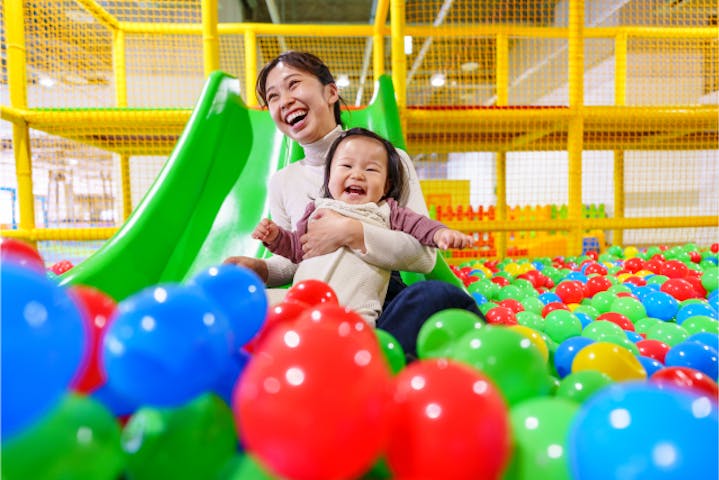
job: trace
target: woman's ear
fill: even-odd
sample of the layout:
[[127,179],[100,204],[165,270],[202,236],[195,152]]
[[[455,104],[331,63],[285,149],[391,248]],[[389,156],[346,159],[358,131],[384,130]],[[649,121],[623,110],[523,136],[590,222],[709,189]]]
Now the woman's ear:
[[339,101],[338,87],[337,87],[336,83],[330,83],[324,86],[325,90],[325,94],[327,95],[327,99],[328,103],[332,105],[338,101]]

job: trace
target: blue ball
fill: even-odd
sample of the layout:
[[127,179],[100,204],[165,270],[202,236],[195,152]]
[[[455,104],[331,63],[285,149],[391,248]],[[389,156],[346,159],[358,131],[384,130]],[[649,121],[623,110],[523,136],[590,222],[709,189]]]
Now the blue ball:
[[241,351],[232,355],[232,357],[221,374],[213,389],[215,393],[219,396],[226,402],[228,406],[232,407],[232,400],[234,389],[240,377],[251,358],[250,354],[245,351]]
[[487,302],[488,301],[486,297],[482,294],[479,292],[472,292],[471,295],[474,299],[477,304],[477,305],[481,305]]
[[121,397],[132,403],[159,407],[180,405],[200,394],[211,390],[230,359],[232,340],[228,322],[221,311],[197,288],[169,284],[149,287],[119,303],[116,316],[107,331],[102,346],[102,351],[109,387]]
[[664,321],[668,321],[674,318],[679,309],[679,303],[673,296],[661,291],[660,291],[647,294],[644,299],[641,300],[646,310],[647,316],[650,317],[658,318]]
[[687,391],[663,388],[648,382],[626,382],[612,385],[598,392],[581,406],[570,427],[568,438],[568,455],[572,477],[584,480],[600,480],[624,478],[661,480],[668,479],[715,478],[719,475],[717,456],[719,447],[717,403],[709,399]]
[[216,305],[229,321],[233,336],[233,350],[237,352],[258,333],[265,321],[268,309],[268,302],[263,281],[250,269],[233,265],[220,265],[211,267],[197,274],[190,280],[189,284],[198,286]]
[[647,356],[639,355],[637,357],[641,364],[644,368],[648,377],[650,377],[656,372],[661,369],[665,367],[662,363],[655,359]]
[[678,312],[676,315],[676,322],[681,325],[686,319],[696,316],[706,316],[717,320],[719,317],[716,310],[707,303],[691,303],[680,307]]
[[719,354],[716,349],[704,344],[698,342],[686,340],[673,346],[666,354],[665,361],[665,366],[678,366],[689,367],[700,371],[716,381],[719,376]]
[[559,378],[563,378],[572,372],[572,363],[577,353],[583,348],[590,344],[594,343],[594,340],[583,336],[575,336],[565,340],[559,344],[554,354],[554,364]]
[[685,341],[691,341],[698,342],[713,348],[719,352],[719,335],[709,332],[699,332],[688,337]]
[[552,292],[547,292],[540,294],[538,297],[540,301],[546,305],[550,303],[557,302],[563,303],[561,299],[556,293]]
[[2,437],[4,441],[27,427],[57,405],[66,391],[79,366],[86,347],[86,334],[79,309],[65,289],[42,273],[10,262],[3,262],[0,283],[1,288],[2,348]]

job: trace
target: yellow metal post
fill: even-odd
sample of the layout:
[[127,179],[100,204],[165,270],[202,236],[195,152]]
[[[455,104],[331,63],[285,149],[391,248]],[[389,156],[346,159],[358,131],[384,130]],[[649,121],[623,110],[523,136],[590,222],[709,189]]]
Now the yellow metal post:
[[584,17],[584,0],[569,0],[569,37],[568,41],[569,103],[571,114],[568,129],[568,217],[572,225],[570,232],[568,246],[568,255],[577,255],[581,253],[582,247],[583,224],[582,211],[582,162],[584,123],[583,93],[584,43],[583,39]]
[[[404,50],[405,5],[404,0],[390,0],[391,32],[391,41],[392,77],[401,117],[404,118],[404,111],[406,107],[406,60]],[[403,123],[403,131],[405,126]]]
[[126,155],[120,155],[120,171],[122,195],[122,208],[123,220],[127,220],[132,212],[130,165],[130,156]]
[[258,100],[256,97],[254,89],[257,75],[257,57],[256,34],[254,30],[249,29],[244,32],[245,71],[245,101],[248,106],[254,107],[258,106]]
[[[503,221],[507,219],[506,183],[506,151],[498,151],[496,155],[496,169],[497,173],[496,188],[496,220]],[[506,231],[494,232],[496,240],[495,244],[497,257],[501,259],[507,256],[507,240],[508,236]]]
[[[615,106],[626,106],[626,85],[627,63],[627,35],[625,31],[616,36],[615,41]],[[613,170],[614,188],[614,218],[624,218],[624,203],[625,199],[624,182],[624,150],[614,150]],[[612,243],[616,245],[623,245],[623,229],[614,229],[612,237]]]
[[506,106],[509,102],[508,98],[509,82],[509,50],[508,35],[501,33],[496,35],[496,97],[496,104],[499,106]]
[[212,72],[219,69],[219,47],[218,24],[218,13],[217,0],[202,0],[201,4],[202,20],[203,53],[204,67],[204,73],[205,77],[209,76]]
[[119,29],[113,31],[113,65],[115,84],[116,103],[118,107],[128,107],[127,96],[126,63],[125,52],[125,32]]
[[373,31],[373,70],[374,80],[377,81],[384,72],[384,57],[385,53],[384,42],[384,30],[386,22],[387,14],[389,10],[389,0],[379,0],[376,7]]
[[[10,103],[13,108],[23,109],[27,108],[26,49],[24,33],[25,22],[23,4],[23,0],[4,0],[4,12],[8,66],[7,71]],[[16,165],[17,189],[19,208],[19,228],[25,230],[33,230],[35,226],[34,204],[29,129],[25,121],[13,122],[13,147]]]

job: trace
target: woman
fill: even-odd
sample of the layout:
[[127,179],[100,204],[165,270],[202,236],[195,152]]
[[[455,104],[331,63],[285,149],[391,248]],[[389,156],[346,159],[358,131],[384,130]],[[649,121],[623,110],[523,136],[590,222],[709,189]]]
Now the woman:
[[[273,220],[283,228],[291,230],[301,218],[309,201],[319,197],[323,181],[326,155],[330,146],[342,131],[339,90],[327,66],[317,57],[309,53],[290,51],[282,54],[264,66],[258,76],[256,87],[257,96],[268,109],[274,122],[280,131],[303,146],[305,158],[289,165],[273,175],[269,185],[270,212]],[[385,269],[414,271],[424,273],[431,271],[436,260],[435,248],[423,246],[413,237],[403,232],[366,224],[333,211],[323,210],[316,213],[306,233],[301,239],[305,258],[321,255],[346,247],[363,252],[363,261]],[[434,313],[449,308],[462,308],[481,316],[473,299],[460,289],[445,282],[435,281],[418,282],[406,288],[395,274],[389,288],[382,313],[376,325],[392,334],[402,346],[409,358],[416,355],[416,337],[424,321]],[[279,255],[264,260],[248,257],[230,257],[224,262],[245,266],[255,271],[269,287],[283,285],[292,281],[296,265]],[[423,215],[428,215],[416,172],[406,152],[399,151],[405,171],[405,192],[399,203]]]

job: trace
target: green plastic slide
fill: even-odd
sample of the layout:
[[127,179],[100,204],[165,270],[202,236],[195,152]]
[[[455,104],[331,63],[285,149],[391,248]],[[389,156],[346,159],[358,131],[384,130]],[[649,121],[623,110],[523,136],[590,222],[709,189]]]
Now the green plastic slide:
[[[172,153],[142,200],[122,227],[98,251],[66,273],[60,281],[64,284],[82,284],[96,287],[119,301],[148,286],[169,282],[180,282],[232,255],[264,256],[268,253],[250,235],[259,220],[268,215],[267,186],[270,175],[287,164],[303,157],[302,148],[277,130],[267,111],[248,108],[240,98],[238,80],[222,72],[215,72],[209,77],[192,115]],[[405,147],[399,120],[399,114],[390,77],[382,76],[373,99],[368,107],[343,113],[345,125],[366,127],[388,138],[398,147]],[[462,285],[439,255],[436,268],[427,276]],[[402,272],[406,280],[412,282],[424,277]]]

